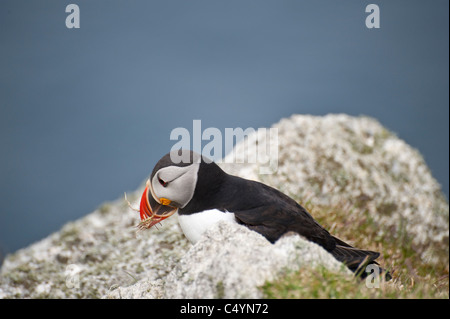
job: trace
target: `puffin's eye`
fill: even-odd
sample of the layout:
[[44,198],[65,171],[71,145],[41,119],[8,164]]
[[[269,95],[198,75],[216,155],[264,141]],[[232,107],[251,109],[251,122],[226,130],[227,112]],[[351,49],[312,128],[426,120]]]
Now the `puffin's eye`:
[[164,187],[166,187],[168,184],[168,182],[166,182],[160,178],[158,178],[159,183]]

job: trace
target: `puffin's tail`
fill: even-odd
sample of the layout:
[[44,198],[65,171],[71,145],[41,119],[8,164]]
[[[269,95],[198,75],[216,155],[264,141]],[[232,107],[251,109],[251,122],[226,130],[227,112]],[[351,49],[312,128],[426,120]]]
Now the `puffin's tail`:
[[337,238],[335,238],[337,245],[331,253],[336,259],[344,263],[349,269],[355,273],[355,276],[359,276],[364,279],[370,272],[366,272],[367,265],[376,265],[378,268],[378,273],[385,276],[385,280],[389,280],[392,278],[389,272],[381,268],[375,260],[380,256],[380,253],[368,250],[364,250],[353,247],[342,241]]

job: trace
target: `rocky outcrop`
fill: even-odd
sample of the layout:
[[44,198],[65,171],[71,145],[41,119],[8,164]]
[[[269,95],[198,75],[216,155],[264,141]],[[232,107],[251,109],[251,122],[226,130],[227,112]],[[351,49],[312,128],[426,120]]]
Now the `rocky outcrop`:
[[145,279],[153,282],[165,277],[188,250],[190,245],[180,230],[175,218],[164,223],[160,230],[154,229],[145,233],[136,234],[135,226],[138,222],[138,214],[130,209],[122,198],[114,202],[103,205],[97,210],[81,219],[67,224],[59,231],[40,241],[9,256],[5,260],[0,273],[0,298],[99,298],[120,286],[128,286]]
[[[206,233],[203,239],[193,246],[184,237],[174,217],[167,219],[161,227],[136,234],[137,213],[129,209],[123,198],[103,205],[97,210],[81,219],[67,224],[61,230],[34,244],[6,257],[0,273],[0,298],[242,298],[261,298],[259,286],[282,275],[286,272],[304,267],[324,267],[336,272],[348,273],[347,269],[320,247],[297,236],[285,236],[272,246],[262,236],[239,225],[220,223]],[[368,213],[379,226],[379,232],[407,232],[424,263],[434,264],[448,261],[448,204],[420,154],[374,120],[366,117],[352,117],[344,115],[330,115],[322,117],[295,115],[276,124],[279,144],[275,174],[261,174],[259,163],[233,164],[221,164],[226,171],[244,177],[261,181],[277,188],[301,202],[307,199],[312,205],[336,207],[354,207],[352,214]],[[236,154],[255,152],[256,142],[261,145],[267,137],[261,130],[248,138],[251,144],[242,143],[236,146]],[[136,207],[144,185],[129,196]]]
[[[250,179],[259,180],[280,190],[300,202],[310,201],[311,206],[344,207],[355,208],[352,213],[367,213],[379,226],[380,237],[386,232],[394,233],[405,233],[411,240],[424,263],[435,264],[443,262],[442,256],[448,255],[449,239],[449,205],[442,193],[440,186],[434,178],[420,153],[381,125],[378,121],[367,117],[355,117],[341,114],[323,116],[295,115],[274,125],[278,129],[279,143],[280,147],[273,162],[277,163],[276,174],[260,174],[260,167],[266,165],[257,163],[249,165],[237,164],[223,164],[228,172]],[[240,157],[256,152],[257,145],[266,143],[268,136],[264,130],[260,130],[248,139],[250,143],[241,143],[234,149],[238,160],[228,160],[238,162]]]
[[192,247],[187,252],[164,279],[157,282],[145,281],[126,288],[121,287],[109,293],[106,298],[152,298],[156,296],[164,298],[262,298],[259,288],[268,280],[273,280],[287,271],[293,271],[303,267],[307,268],[321,266],[336,272],[343,272],[351,276],[350,271],[319,246],[298,236],[286,236],[282,238],[273,245],[260,235],[243,226],[225,222],[220,222],[208,231],[203,238]]

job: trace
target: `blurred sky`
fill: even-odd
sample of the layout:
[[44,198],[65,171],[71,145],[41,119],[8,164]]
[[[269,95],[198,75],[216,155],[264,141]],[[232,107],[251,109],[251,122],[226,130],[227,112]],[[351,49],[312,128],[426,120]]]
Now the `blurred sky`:
[[[322,115],[329,113],[362,114],[372,116],[422,153],[447,197],[449,193],[449,3],[445,0],[422,1],[248,0],[120,0],[25,1],[21,0],[1,0],[0,5],[0,237],[0,255],[14,251],[59,229],[65,222],[76,219],[92,211],[104,202],[123,196],[123,192],[135,190],[151,171],[157,160],[169,150],[175,142],[169,139],[171,130],[178,126],[192,130],[192,119],[202,119],[202,128],[268,127],[282,118],[296,113]],[[378,4],[381,11],[381,29],[367,29],[365,7],[370,3]],[[66,6],[71,3],[79,5],[81,12],[81,29],[66,29]]]

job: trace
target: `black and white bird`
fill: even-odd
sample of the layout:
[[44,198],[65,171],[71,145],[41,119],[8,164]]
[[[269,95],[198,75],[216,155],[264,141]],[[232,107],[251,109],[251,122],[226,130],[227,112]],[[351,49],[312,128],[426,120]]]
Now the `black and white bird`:
[[283,235],[290,232],[298,233],[307,239],[320,245],[338,260],[346,264],[348,268],[355,272],[362,270],[362,266],[370,264],[377,264],[374,260],[379,257],[379,253],[373,251],[358,249],[333,236],[325,229],[309,214],[307,210],[290,197],[274,188],[259,182],[253,181],[227,174],[214,162],[192,151],[184,151],[185,159],[175,164],[180,158],[179,153],[169,153],[160,159],[154,168],[148,181],[140,202],[141,229],[149,228],[177,212],[180,225],[185,235],[192,243],[196,243],[207,229],[220,220],[226,220],[243,225],[259,233],[272,243],[276,242]]

